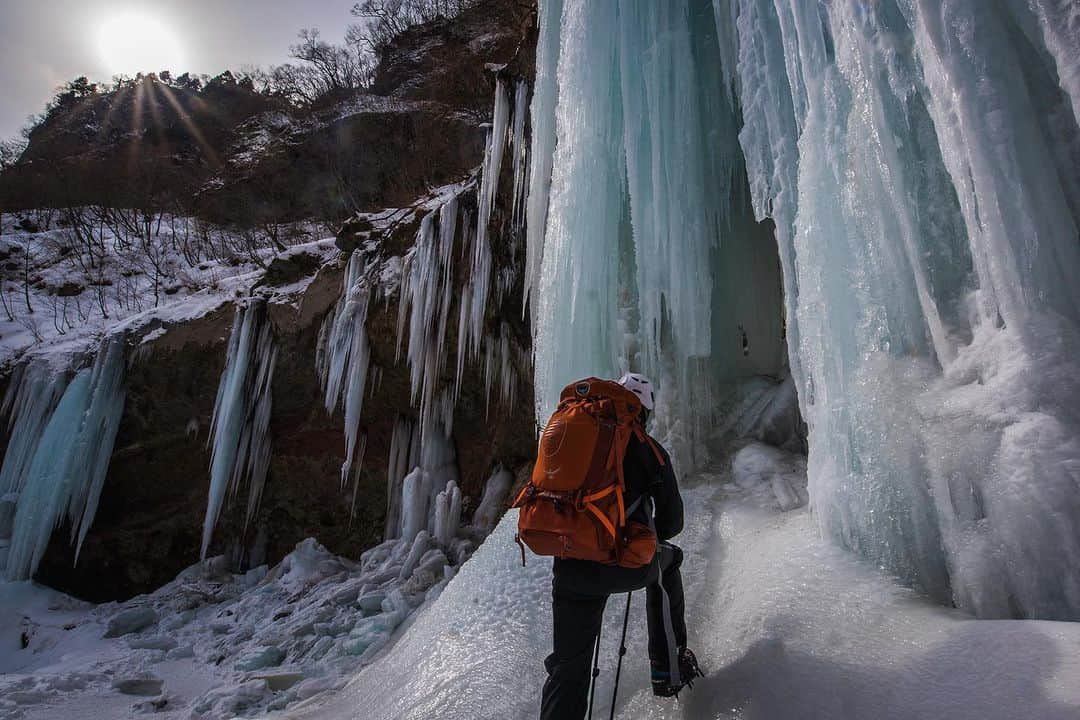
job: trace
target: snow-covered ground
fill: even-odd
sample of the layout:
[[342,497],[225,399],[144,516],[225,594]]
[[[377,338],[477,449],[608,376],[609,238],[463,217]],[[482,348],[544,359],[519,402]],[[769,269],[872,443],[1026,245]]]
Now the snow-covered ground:
[[[354,562],[330,554],[309,538],[272,569],[262,566],[239,576],[229,573],[221,556],[193,566],[158,591],[126,602],[93,606],[27,581],[0,585],[0,717],[25,719],[67,717],[121,718],[152,711],[163,717],[219,719],[257,715],[342,686],[353,673],[374,658],[415,608],[437,596],[455,570],[441,550],[423,542],[389,541]],[[468,529],[453,545],[470,542]]]
[[[101,208],[74,208],[63,211],[42,210],[0,217],[0,364],[6,363],[28,351],[28,355],[57,357],[57,366],[65,366],[70,355],[94,349],[104,336],[119,329],[149,326],[155,321],[168,324],[199,317],[231,300],[244,295],[263,277],[265,267],[275,258],[306,252],[324,259],[337,252],[326,228],[310,224],[285,225],[246,232],[231,231],[184,217],[159,214],[147,219],[132,211]],[[275,249],[267,231],[276,231],[280,246]],[[282,288],[279,294],[294,294],[304,288]]]
[[[27,582],[0,584],[0,716],[31,720],[66,716],[208,718],[253,717],[401,719],[532,718],[536,714],[550,639],[550,561],[530,555],[524,569],[513,536],[516,516],[512,511],[456,574],[415,555],[405,542],[374,549],[357,564],[331,555],[309,539],[277,566],[232,576],[215,559],[193,567],[151,595],[95,607]],[[805,504],[804,460],[754,443],[734,456],[732,471],[694,477],[684,490],[688,513],[686,528],[677,541],[687,551],[684,569],[691,643],[708,675],[676,701],[653,698],[648,686],[643,592],[635,595],[616,716],[628,718],[737,718],[744,720],[907,718],[966,720],[1080,718],[1080,625],[1070,623],[978,620],[932,603],[822,539]],[[602,638],[597,717],[608,714],[623,599],[610,602]]]
[[[791,487],[798,462],[752,445],[735,464],[753,472],[696,477],[684,493],[688,510],[687,527],[676,541],[687,551],[684,566],[691,643],[708,675],[677,701],[653,698],[648,686],[643,596],[635,596],[616,716],[626,718],[740,718],[744,720],[910,718],[965,720],[1080,717],[1080,624],[1033,621],[981,621],[931,603],[822,539],[806,506],[784,512],[782,496],[761,486]],[[550,561],[531,556],[524,569],[512,538],[517,515],[510,513],[434,603],[421,610],[411,628],[378,662],[361,671],[341,692],[289,710],[289,717],[372,720],[490,718],[535,718],[544,674],[542,662],[550,646]],[[610,602],[602,635],[598,717],[607,717],[623,600]],[[767,470],[771,455],[783,485]]]

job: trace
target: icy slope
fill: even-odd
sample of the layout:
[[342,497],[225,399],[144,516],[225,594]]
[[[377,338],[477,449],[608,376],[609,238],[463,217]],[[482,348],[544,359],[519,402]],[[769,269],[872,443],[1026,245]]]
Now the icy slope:
[[[655,700],[647,689],[643,600],[636,596],[617,715],[626,718],[830,718],[947,718],[951,720],[1024,717],[1063,718],[1080,716],[1080,625],[1030,621],[986,622],[934,606],[821,539],[806,508],[783,513],[763,484],[772,484],[768,458],[760,455],[742,459],[757,474],[721,484],[725,477],[704,477],[710,483],[686,491],[689,524],[678,540],[688,554],[684,563],[691,641],[709,675],[679,702]],[[328,700],[295,709],[289,717],[325,719],[535,718],[544,675],[542,662],[550,643],[549,562],[532,556],[523,570],[512,537],[516,516],[511,512],[444,591],[379,662],[362,671],[345,689]],[[599,717],[606,717],[622,603],[619,597],[610,604],[602,637]],[[790,483],[792,464],[782,460],[777,468]]]

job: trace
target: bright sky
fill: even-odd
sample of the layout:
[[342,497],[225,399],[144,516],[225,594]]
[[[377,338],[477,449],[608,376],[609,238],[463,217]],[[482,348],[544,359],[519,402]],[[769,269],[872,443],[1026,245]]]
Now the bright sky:
[[0,138],[14,137],[30,115],[40,112],[59,85],[82,74],[94,81],[109,80],[113,74],[172,70],[176,75],[185,71],[215,75],[225,69],[239,69],[245,65],[268,65],[287,61],[288,48],[301,28],[318,28],[326,39],[337,42],[343,38],[345,28],[353,19],[348,12],[356,0],[0,0]]

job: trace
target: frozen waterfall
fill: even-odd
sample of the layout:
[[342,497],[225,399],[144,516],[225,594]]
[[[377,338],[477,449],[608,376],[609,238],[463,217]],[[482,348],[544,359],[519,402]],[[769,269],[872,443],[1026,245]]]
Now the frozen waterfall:
[[14,374],[4,408],[12,413],[13,432],[1,474],[4,498],[15,497],[15,511],[5,572],[8,581],[32,578],[46,550],[54,530],[66,520],[70,528],[70,539],[76,550],[76,559],[96,514],[125,402],[124,375],[125,370],[124,337],[114,336],[104,340],[92,366],[81,369],[67,381],[65,374],[57,374],[46,361],[31,361]]
[[675,446],[681,466],[703,465],[750,408],[772,406],[747,384],[791,374],[809,430],[810,499],[818,522],[828,535],[937,598],[984,617],[1080,618],[1080,283],[1080,129],[1077,125],[1080,9],[1053,0],[925,1],[681,0],[655,3],[542,1],[528,192],[528,295],[534,321],[537,413],[546,418],[563,383],[587,374],[615,374],[630,367],[655,375],[662,387],[657,429]]
[[337,304],[325,320],[321,328],[316,365],[324,387],[327,412],[332,412],[339,403],[343,406],[345,419],[346,457],[341,469],[341,485],[345,487],[356,455],[361,411],[370,368],[370,350],[366,330],[370,288],[363,273],[364,267],[363,259],[359,253],[353,253],[349,259],[343,281],[342,291]]
[[707,444],[726,400],[740,380],[759,374],[780,375],[784,370],[781,296],[775,245],[752,215],[731,92],[720,71],[722,54],[711,7],[708,3],[566,3],[542,3],[536,92],[532,108],[537,141],[532,154],[529,220],[547,224],[542,240],[535,226],[529,228],[530,290],[535,339],[537,418],[549,416],[564,383],[593,374],[614,376],[631,368],[653,375],[666,390],[658,420],[683,465],[703,466],[708,460]]
[[203,527],[201,557],[205,558],[211,541],[213,532],[227,495],[234,494],[245,478],[249,486],[245,523],[252,518],[259,504],[270,461],[269,424],[271,413],[273,375],[277,352],[271,328],[266,318],[265,302],[255,298],[250,304],[237,307],[227,349],[226,364],[221,376],[215,404],[210,441],[212,447],[209,496]]

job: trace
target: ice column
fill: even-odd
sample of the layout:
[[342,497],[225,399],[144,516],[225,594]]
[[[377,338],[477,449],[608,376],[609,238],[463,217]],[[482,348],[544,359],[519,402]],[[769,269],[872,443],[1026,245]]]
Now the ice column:
[[775,0],[740,0],[738,19],[739,86],[745,124],[741,133],[756,213],[775,219],[785,273],[791,362],[810,433],[810,492],[815,514],[830,535],[931,594],[985,617],[1015,616],[1074,619],[1080,616],[1080,497],[1073,470],[1080,459],[1080,389],[1075,358],[1080,342],[1080,248],[1076,241],[1080,217],[1080,134],[1076,112],[1075,34],[1060,5],[1034,1],[986,5],[961,1],[816,4]]
[[[617,6],[613,3],[571,2],[563,9],[557,71],[557,94],[549,93],[544,79],[539,79],[533,109],[538,142],[546,142],[540,128],[549,111],[555,116],[556,136],[547,217],[540,264],[529,300],[533,305],[537,418],[546,418],[555,406],[562,384],[586,375],[612,375],[619,369],[618,338],[620,322],[619,263],[629,230],[629,211],[626,195],[626,169],[621,102],[619,98],[618,27]],[[544,146],[534,152],[533,192],[543,194],[542,158]],[[554,20],[546,6],[542,12],[543,33]],[[537,106],[542,98],[556,108]],[[535,207],[537,219],[543,214]]]
[[48,422],[67,385],[69,374],[55,370],[48,361],[30,361],[18,364],[12,373],[0,413],[8,417],[9,438],[0,475],[0,497],[19,493],[27,477],[29,467]]
[[396,421],[392,432],[387,474],[387,508],[384,529],[384,539],[388,540],[398,537],[401,527],[403,482],[406,475],[418,463],[420,442],[418,434],[419,428],[406,418],[399,416]]
[[513,162],[513,185],[512,220],[515,228],[520,228],[524,221],[524,206],[528,148],[525,131],[528,111],[527,105],[528,95],[528,83],[524,80],[518,80],[515,87],[513,120],[511,134],[511,143]]
[[201,557],[205,557],[211,541],[213,531],[227,495],[235,493],[242,480],[246,479],[249,487],[245,524],[251,520],[258,506],[270,461],[269,423],[271,412],[273,375],[277,352],[271,328],[265,317],[265,302],[257,299],[237,309],[227,349],[226,363],[220,380],[212,422],[210,439],[211,453],[210,486],[202,536]]
[[316,361],[317,369],[324,385],[326,409],[331,413],[341,402],[345,418],[346,458],[341,469],[341,486],[345,488],[357,454],[360,418],[369,373],[370,351],[366,329],[366,323],[371,290],[363,273],[364,261],[359,252],[353,252],[348,262],[341,295],[335,307],[324,321],[318,342],[319,354]]
[[473,526],[487,533],[492,530],[506,508],[507,496],[514,479],[512,473],[498,466],[486,484],[482,498],[474,513],[472,522]]
[[[536,52],[536,74],[533,97],[530,109],[531,147],[526,207],[526,229],[527,237],[524,304],[531,308],[535,308],[535,300],[530,304],[530,294],[538,285],[544,244],[553,162],[556,140],[556,125],[557,73],[563,0],[542,0],[539,4],[539,33]],[[535,324],[535,309],[531,316]]]
[[[412,401],[419,404],[421,418],[426,417],[435,398],[447,354],[445,344],[448,317],[453,295],[453,251],[458,218],[458,200],[456,195],[446,200],[437,211],[430,212],[422,219],[414,247],[406,258],[402,273],[397,330],[397,342],[399,356],[407,318],[408,330],[407,356],[410,368]],[[459,336],[459,344],[465,340]]]
[[[95,516],[124,407],[124,342],[122,336],[114,336],[104,341],[92,366],[78,371],[67,386],[45,425],[28,464],[17,458],[24,469],[22,476],[14,479],[14,488],[20,486],[6,571],[7,580],[20,580],[32,577],[45,552],[54,529],[66,518],[70,526],[72,543],[76,548],[76,559]],[[31,382],[43,379],[32,371],[25,379]]]

